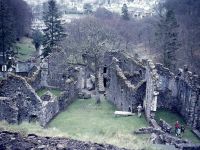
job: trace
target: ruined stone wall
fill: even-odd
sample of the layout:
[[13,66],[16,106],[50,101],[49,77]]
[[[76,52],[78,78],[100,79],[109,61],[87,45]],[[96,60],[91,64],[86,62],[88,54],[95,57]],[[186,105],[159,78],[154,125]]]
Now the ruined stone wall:
[[[126,76],[124,72],[133,73],[135,71],[139,70],[143,70],[145,69],[141,66],[136,66],[133,68],[137,70],[134,70],[128,69],[127,62],[130,66],[131,62],[131,59],[127,58],[126,60],[121,54],[117,57],[120,58],[120,62],[116,57],[114,57],[116,55],[109,55],[108,59],[106,60],[110,60],[110,56],[114,56],[112,57],[112,62],[107,62],[104,64],[109,64],[107,74],[109,82],[107,89],[106,95],[108,100],[115,105],[116,105],[119,110],[128,111],[130,107],[132,112],[136,111],[138,105],[143,103],[143,101],[145,94],[146,82],[142,79],[142,75],[135,85],[131,83],[131,79],[130,81]],[[132,66],[137,65],[133,60],[132,65]],[[124,63],[124,67],[121,68],[120,66],[123,66]]]
[[68,90],[65,91],[61,93],[62,94],[58,97],[53,96],[47,101],[43,101],[42,103],[42,107],[40,111],[40,115],[41,114],[39,118],[40,118],[40,123],[42,126],[46,126],[58,113],[64,110],[75,100],[76,100],[78,93],[77,87],[76,86],[76,82],[72,82],[67,85],[69,86]]
[[10,123],[19,123],[23,121],[38,121],[42,126],[46,126],[49,121],[61,111],[65,109],[72,101],[76,99],[77,96],[79,91],[77,89],[78,84],[77,81],[72,80],[67,82],[66,86],[67,86],[64,92],[58,97],[53,96],[48,100],[44,100],[39,97],[35,92],[35,91],[28,83],[23,77],[17,76],[13,74],[9,74],[7,79],[1,81],[0,86],[0,120],[5,120]]
[[32,71],[29,76],[30,77],[26,77],[27,82],[37,91],[38,90],[42,87],[41,84],[41,71],[40,67],[34,67]]
[[164,67],[160,64],[156,64],[156,69],[158,70],[159,78],[160,85],[159,90],[160,95],[158,97],[158,107],[165,108],[175,111],[181,114],[189,126],[200,129],[200,101],[199,97],[200,93],[199,82],[199,77],[196,75],[191,73],[186,67],[183,69],[179,69],[179,72],[177,76],[172,73],[168,69]]
[[49,101],[43,101],[41,110],[40,111],[41,113],[39,114],[41,114],[39,118],[40,118],[39,121],[42,126],[46,126],[49,121],[51,121],[54,117],[55,116],[59,113],[59,103],[57,99],[55,98],[54,98]]
[[18,122],[17,117],[18,119],[18,109],[16,101],[14,98],[6,97],[0,97],[0,120],[5,120],[10,123],[16,123]]
[[140,72],[141,72],[141,79],[144,79],[145,77],[145,66],[139,61],[138,61],[124,53],[112,52],[107,52],[105,55],[104,60],[104,64],[105,68],[107,66],[109,67],[112,63],[112,58],[114,57],[119,61],[118,63],[120,68],[121,68],[124,73],[134,74]]
[[52,86],[64,88],[65,83],[64,80],[68,78],[68,70],[69,66],[67,62],[67,58],[66,60],[64,52],[61,52],[57,53],[53,53],[50,57],[49,55],[48,62],[48,71],[47,82],[49,86]]
[[70,104],[75,100],[76,100],[77,96],[78,96],[79,90],[77,90],[77,82],[75,81],[76,82],[72,82],[68,84],[68,90],[66,90],[66,91],[62,93],[60,97],[58,97],[59,105],[59,107],[61,111],[67,108],[69,105]]
[[72,65],[70,65],[67,61],[66,54],[63,52],[56,52],[54,53],[53,53],[49,56],[47,58],[43,59],[43,61],[41,64],[41,78],[40,83],[41,87],[53,87],[58,88],[62,90],[66,90],[67,87],[68,89],[68,82],[72,81],[70,80],[77,81],[78,81],[79,77],[79,73],[78,66]]
[[[174,75],[170,70],[164,67],[160,64],[154,64],[149,60],[143,60],[142,62],[133,60],[125,54],[121,53],[107,53],[105,59],[105,64],[104,66],[108,67],[108,71],[105,76],[106,76],[108,80],[107,95],[108,99],[118,107],[118,109],[127,111],[130,105],[134,110],[138,104],[144,101],[143,105],[147,119],[151,122],[151,119],[153,119],[157,108],[163,108],[175,111],[181,114],[189,126],[196,128],[200,130],[200,80],[198,76],[189,72],[187,68],[179,69],[178,75]],[[138,71],[141,78],[137,78],[136,76],[131,76],[136,74]],[[136,81],[132,82],[134,78]],[[145,98],[143,97],[145,94]]]
[[146,93],[145,97],[144,102],[145,113],[148,120],[154,117],[154,113],[157,109],[157,97],[159,94],[158,89],[159,83],[158,81],[159,77],[157,73],[157,71],[154,64],[151,62],[153,61],[147,60],[146,65],[146,71],[145,75],[146,85],[146,90],[145,94]]
[[[10,112],[13,113],[15,113],[14,108],[18,109],[18,115],[13,118],[14,116],[10,118],[8,115],[8,118],[13,119],[19,121],[17,122],[26,121],[24,120],[29,121],[31,115],[32,116],[36,116],[40,115],[38,113],[40,109],[41,105],[41,101],[40,97],[36,94],[34,89],[30,86],[24,78],[12,74],[8,74],[8,75],[7,79],[2,81],[0,85],[0,96],[6,97],[8,98],[7,102],[6,99],[2,105],[6,105],[6,103],[9,103],[8,107],[4,107],[6,108],[3,110],[1,110],[1,112],[5,118],[11,109],[13,109],[14,110]],[[13,106],[11,103],[8,102],[12,100],[13,102]],[[10,123],[9,119],[6,120]]]

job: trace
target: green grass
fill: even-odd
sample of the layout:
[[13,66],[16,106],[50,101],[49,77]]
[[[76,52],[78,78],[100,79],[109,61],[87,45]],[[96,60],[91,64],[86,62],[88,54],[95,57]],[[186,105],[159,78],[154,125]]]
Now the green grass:
[[63,137],[68,135],[62,133],[61,131],[57,130],[54,128],[47,128],[49,129],[41,127],[38,123],[32,123],[24,122],[19,125],[15,125],[9,124],[8,123],[4,121],[0,121],[0,130],[5,130],[14,132],[18,132],[22,134],[23,135],[31,134],[32,133],[42,136],[48,136],[52,137],[54,136]]
[[32,123],[30,124],[26,122],[19,125],[10,125],[5,122],[1,121],[0,124],[0,129],[9,130],[16,132],[20,132],[25,135],[29,133],[33,133],[42,136],[65,137],[69,137],[75,139],[86,141],[90,141],[100,143],[106,143],[115,145],[119,147],[124,147],[132,149],[141,149],[143,148],[148,150],[151,149],[151,145],[149,142],[149,135],[135,135],[131,133],[139,128],[148,126],[148,123],[146,122],[144,117],[140,118],[136,116],[124,117],[117,117],[113,116],[115,109],[111,104],[104,100],[98,107],[95,103],[95,100],[92,99],[88,100],[78,100],[73,103],[69,106],[67,110],[61,113],[53,120],[52,120],[47,128],[43,128],[37,124]]
[[188,128],[185,122],[181,116],[175,113],[169,112],[171,111],[163,110],[158,110],[156,113],[156,120],[159,120],[160,118],[164,120],[172,126],[173,128],[173,130],[176,122],[177,121],[179,121],[180,124],[185,126],[186,128],[185,133],[183,135],[183,139],[186,139],[190,140],[195,143],[200,143],[200,141],[197,136],[193,133],[189,127]]
[[32,57],[33,54],[36,50],[32,42],[32,39],[28,38],[22,38],[18,43],[17,41],[16,45],[18,48],[18,56],[17,54],[18,60],[23,61],[25,61]]
[[79,100],[75,101],[72,105],[70,105],[68,109],[57,116],[49,125],[50,128],[54,128],[71,137],[76,139],[101,143],[107,143],[119,146],[119,147],[134,148],[138,149],[139,148],[144,148],[148,146],[147,142],[149,137],[148,135],[134,135],[131,133],[139,128],[148,126],[148,125],[144,117],[140,118],[136,116],[124,117],[116,117],[112,114],[114,114],[115,108],[105,100],[98,106],[95,104],[95,100],[92,99],[88,100]]
[[58,97],[60,96],[62,91],[61,91],[58,89],[41,89],[35,92],[37,93],[39,97],[43,96],[47,91],[49,91],[54,95]]

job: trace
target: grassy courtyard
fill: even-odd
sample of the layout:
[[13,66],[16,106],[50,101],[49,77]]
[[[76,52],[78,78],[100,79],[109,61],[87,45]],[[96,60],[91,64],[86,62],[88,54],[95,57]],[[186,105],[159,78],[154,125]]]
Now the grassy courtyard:
[[50,91],[53,95],[57,97],[60,96],[62,91],[58,89],[49,89],[43,88],[45,89],[41,89],[35,92],[39,95],[38,96],[42,97],[40,96],[42,96],[48,91]]
[[187,126],[183,119],[182,117],[181,119],[181,116],[175,113],[169,112],[171,111],[163,110],[158,110],[156,114],[156,120],[159,120],[160,118],[163,119],[173,127],[173,130],[175,125],[175,124],[177,120],[178,120],[180,124],[185,126],[186,128],[185,133],[184,133],[182,138],[191,140],[192,142],[196,143],[200,143],[200,141],[196,135],[195,136],[189,127],[187,127]]
[[106,101],[103,101],[98,107],[95,103],[95,100],[91,99],[89,100],[78,100],[71,105],[66,111],[58,115],[49,125],[50,128],[54,128],[64,133],[73,138],[81,140],[113,144],[121,147],[134,148],[143,148],[147,144],[148,136],[141,135],[137,136],[132,134],[133,131],[139,128],[148,126],[148,125],[144,118],[138,118],[137,116],[127,117],[117,117],[113,116],[115,109],[113,106]]

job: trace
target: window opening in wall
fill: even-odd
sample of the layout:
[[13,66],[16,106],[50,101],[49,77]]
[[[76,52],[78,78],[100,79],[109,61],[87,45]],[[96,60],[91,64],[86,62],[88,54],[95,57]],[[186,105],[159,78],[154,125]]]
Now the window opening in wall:
[[103,73],[107,73],[107,67],[104,67],[103,69]]
[[140,77],[142,77],[142,70],[139,70]]
[[107,85],[107,78],[104,77],[103,80],[104,86],[106,89]]

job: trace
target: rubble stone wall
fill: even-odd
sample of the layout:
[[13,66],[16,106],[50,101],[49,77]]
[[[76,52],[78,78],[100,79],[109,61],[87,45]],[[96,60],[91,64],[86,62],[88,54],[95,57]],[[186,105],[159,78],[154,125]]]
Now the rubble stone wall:
[[170,70],[164,67],[160,64],[156,64],[156,66],[160,78],[159,79],[160,84],[159,91],[160,95],[158,97],[158,107],[161,108],[166,108],[177,112],[181,114],[184,118],[188,125],[192,127],[197,128],[200,130],[200,101],[199,96],[200,98],[199,78],[196,74],[192,74],[185,65],[185,69],[179,69],[179,74],[175,75],[169,71]]
[[69,87],[67,85],[71,80],[75,81],[78,81],[79,75],[78,65],[77,67],[73,65],[72,67],[67,61],[65,52],[56,52],[52,54],[44,59],[41,65],[41,74],[40,83],[41,87],[53,87],[58,88],[62,90],[67,90],[65,89]]
[[[5,120],[10,123],[16,123],[18,122],[17,117],[18,119],[18,109],[17,104],[15,100],[15,99],[8,97],[0,97],[0,120]],[[6,112],[6,116],[5,113],[2,112]]]
[[[133,60],[131,64],[131,60],[130,58],[124,59],[127,57],[121,57],[124,55],[116,55],[114,52],[114,55],[108,55],[108,61],[105,62],[105,65],[109,63],[107,75],[107,80],[109,81],[106,94],[108,100],[115,105],[116,105],[119,110],[127,111],[131,111],[129,110],[130,108],[133,113],[137,110],[138,105],[143,103],[143,100],[145,95],[146,83],[143,79],[144,79],[142,74],[140,78],[135,77],[137,78],[137,84],[134,85],[126,76],[127,73],[134,73],[134,71],[144,70],[143,66],[137,66],[139,64],[136,64]],[[136,66],[134,67],[135,70],[128,69],[127,63],[132,66]],[[112,62],[108,62],[111,58]],[[123,64],[125,64],[124,68]],[[112,56],[114,57],[109,57]]]
[[41,113],[39,121],[42,126],[46,126],[49,121],[51,121],[54,117],[55,116],[59,113],[59,103],[57,99],[51,99],[51,100],[47,102],[48,101],[44,101],[42,104],[42,109],[40,111]]
[[157,91],[159,84],[158,80],[159,78],[158,73],[157,75],[157,71],[154,64],[153,65],[152,61],[148,60],[146,62],[146,71],[145,75],[146,85],[146,89],[144,103],[145,113],[148,120],[154,117],[154,114],[157,109],[157,97],[159,94],[159,92]]
[[53,97],[49,100],[47,101],[43,100],[37,95],[35,91],[28,83],[25,78],[11,74],[9,74],[7,79],[1,81],[0,86],[0,120],[5,120],[10,123],[20,123],[23,121],[27,121],[29,122],[34,121],[38,121],[42,126],[46,126],[48,122],[52,120],[59,112],[63,110],[74,100],[75,100],[78,94],[77,85],[77,81],[73,81],[73,80],[66,84],[67,86],[66,90],[58,97]]
[[[9,98],[8,99],[3,101],[2,104],[3,105],[9,104],[8,105],[5,109],[1,110],[2,115],[6,117],[6,121],[10,122],[10,119],[17,120],[18,122],[25,121],[29,121],[31,116],[39,116],[39,114],[38,113],[41,107],[41,102],[42,102],[39,96],[36,94],[34,89],[29,85],[25,79],[25,78],[11,74],[8,74],[8,75],[7,79],[2,81],[0,85],[0,96],[5,97]],[[16,113],[15,109],[16,110],[18,110],[18,115],[12,116],[11,118],[6,116],[10,113]],[[13,111],[9,112],[10,110],[14,110]],[[12,101],[13,101],[13,103],[9,102]]]
[[[162,64],[155,64],[148,60],[138,61],[133,59],[125,54],[119,53],[107,53],[105,58],[105,62],[104,66],[108,67],[108,71],[103,75],[106,76],[108,81],[108,85],[106,93],[107,97],[112,103],[116,105],[118,109],[128,111],[130,106],[134,111],[139,103],[143,103],[144,108],[147,119],[151,122],[158,108],[163,108],[178,112],[184,118],[188,125],[199,130],[200,130],[200,79],[196,74],[192,74],[186,67],[183,69],[179,69],[179,73],[177,75],[173,74],[170,70],[162,66]],[[133,76],[130,79],[130,76],[136,72],[139,72],[140,78]],[[137,79],[136,82],[132,82],[132,79]]]

